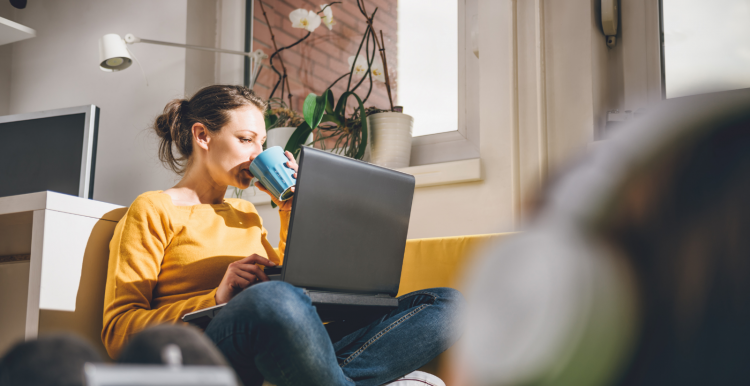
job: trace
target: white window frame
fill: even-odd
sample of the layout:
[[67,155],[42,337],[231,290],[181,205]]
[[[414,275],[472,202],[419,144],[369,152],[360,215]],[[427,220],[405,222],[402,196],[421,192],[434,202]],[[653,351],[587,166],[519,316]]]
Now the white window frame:
[[479,113],[479,66],[478,59],[473,53],[471,41],[472,16],[477,14],[478,0],[459,0],[457,12],[458,22],[458,110],[458,129],[454,131],[414,137],[412,141],[412,147],[410,167],[470,159],[480,158],[479,146],[480,142]]

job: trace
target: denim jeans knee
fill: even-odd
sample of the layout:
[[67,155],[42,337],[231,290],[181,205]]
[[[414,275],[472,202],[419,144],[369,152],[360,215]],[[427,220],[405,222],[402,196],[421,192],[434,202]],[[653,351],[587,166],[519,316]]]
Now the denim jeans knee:
[[304,294],[303,290],[284,282],[269,281],[256,284],[243,291],[230,301],[225,308],[219,315],[223,313],[231,314],[236,318],[251,320],[257,325],[262,326],[282,327],[292,324],[302,323],[306,309],[312,307],[310,299]]

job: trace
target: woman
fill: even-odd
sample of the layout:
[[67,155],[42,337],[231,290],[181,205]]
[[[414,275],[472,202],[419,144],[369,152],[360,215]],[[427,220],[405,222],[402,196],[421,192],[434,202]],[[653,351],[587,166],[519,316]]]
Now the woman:
[[[117,226],[111,243],[102,340],[113,358],[130,336],[152,324],[178,323],[184,314],[219,304],[229,303],[204,331],[232,364],[245,385],[260,384],[264,378],[277,385],[380,385],[396,379],[420,367],[451,346],[460,330],[453,320],[463,301],[459,292],[448,288],[424,290],[399,297],[399,308],[332,343],[309,298],[300,289],[282,282],[269,282],[262,269],[282,264],[292,200],[278,202],[281,227],[278,255],[271,246],[261,219],[253,205],[245,200],[224,198],[228,185],[247,189],[253,176],[248,171],[249,164],[261,153],[266,136],[263,113],[267,105],[250,90],[240,86],[213,85],[202,89],[189,100],[176,100],[169,103],[153,125],[161,140],[159,153],[161,161],[183,177],[173,188],[143,193],[137,198]],[[297,171],[297,165],[289,152],[287,166]]]

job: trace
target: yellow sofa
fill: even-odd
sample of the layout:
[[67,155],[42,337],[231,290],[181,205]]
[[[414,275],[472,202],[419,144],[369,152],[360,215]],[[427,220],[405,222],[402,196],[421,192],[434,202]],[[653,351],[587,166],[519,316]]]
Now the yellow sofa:
[[[464,271],[480,253],[482,249],[509,234],[493,234],[455,237],[416,239],[407,241],[399,291],[399,295],[422,289],[437,287],[452,287],[461,290],[459,281]],[[100,339],[103,307],[103,297],[108,257],[105,253],[112,230],[107,228],[109,236],[100,234],[93,238],[104,240],[91,247],[101,252],[88,254],[84,262],[75,312],[44,310],[40,312],[40,333],[45,333],[65,331],[75,333],[82,336],[92,344],[106,357],[106,353]],[[422,369],[440,376],[445,376],[445,359],[447,355],[443,354]]]
[[[477,257],[481,256],[484,250],[513,233],[494,234],[435,238],[415,239],[407,241],[398,296],[411,292],[427,288],[442,287],[449,287],[461,290],[465,270],[471,266]],[[443,379],[449,379],[447,362],[452,350],[448,350],[420,369],[420,370],[434,374]]]

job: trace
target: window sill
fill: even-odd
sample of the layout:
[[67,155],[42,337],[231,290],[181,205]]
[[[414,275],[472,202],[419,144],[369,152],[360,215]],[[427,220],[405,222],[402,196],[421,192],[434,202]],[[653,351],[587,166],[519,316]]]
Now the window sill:
[[[477,181],[483,180],[480,158],[416,166],[398,169],[398,171],[415,176],[416,184],[417,188],[427,187]],[[270,205],[271,201],[265,193],[258,191],[255,187],[251,187],[243,192],[242,198],[253,203],[255,206],[264,205]],[[235,188],[230,187],[226,197],[232,197]]]

